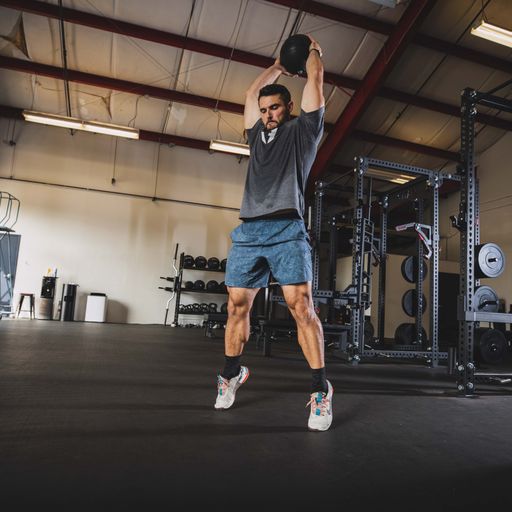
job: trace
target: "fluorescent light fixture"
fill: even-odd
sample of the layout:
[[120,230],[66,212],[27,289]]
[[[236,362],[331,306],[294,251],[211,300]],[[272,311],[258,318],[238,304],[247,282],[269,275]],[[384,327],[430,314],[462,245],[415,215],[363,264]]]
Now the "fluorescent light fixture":
[[250,155],[249,145],[245,144],[235,143],[233,142],[221,140],[211,140],[210,143],[209,149],[212,150],[241,155],[248,156]]
[[75,118],[39,112],[24,110],[23,115],[26,121],[47,125],[61,127],[65,128],[109,135],[134,139],[139,139],[139,130],[129,127],[94,121],[86,121]]
[[379,4],[385,7],[391,8],[395,8],[398,4],[402,3],[403,0],[370,0],[374,3]]
[[377,178],[394,183],[399,184],[404,184],[416,178],[410,175],[391,171],[384,170],[378,169],[370,168],[364,173],[368,176]]
[[471,29],[471,34],[475,35],[494,42],[500,44],[510,47],[512,47],[512,31],[502,28],[496,26],[486,22],[482,21],[480,25]]

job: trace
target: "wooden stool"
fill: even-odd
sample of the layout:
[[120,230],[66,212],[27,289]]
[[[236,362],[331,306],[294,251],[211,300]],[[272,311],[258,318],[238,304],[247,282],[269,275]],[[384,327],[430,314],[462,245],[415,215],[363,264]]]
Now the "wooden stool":
[[22,305],[25,297],[29,297],[30,309],[30,319],[35,318],[35,298],[33,293],[20,293],[20,297],[19,302],[17,308],[17,317],[19,317],[19,315],[22,310]]

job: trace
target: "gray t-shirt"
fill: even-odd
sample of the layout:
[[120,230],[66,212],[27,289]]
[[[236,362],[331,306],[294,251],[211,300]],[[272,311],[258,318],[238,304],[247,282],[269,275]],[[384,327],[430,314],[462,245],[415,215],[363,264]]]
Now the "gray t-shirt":
[[252,128],[247,130],[249,147],[251,152],[240,214],[240,219],[244,220],[267,215],[283,210],[295,210],[301,219],[304,213],[304,196],[308,177],[316,155],[318,145],[323,134],[324,106],[319,109],[308,113],[302,110],[299,116],[270,131],[265,131],[261,118]]

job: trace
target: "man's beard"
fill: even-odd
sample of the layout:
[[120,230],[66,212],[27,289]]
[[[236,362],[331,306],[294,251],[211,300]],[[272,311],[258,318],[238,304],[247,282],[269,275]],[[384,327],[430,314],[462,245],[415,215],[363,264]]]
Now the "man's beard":
[[[290,120],[291,116],[290,112],[288,110],[282,121],[278,122],[279,121],[270,121],[266,123],[265,128],[266,131],[270,131],[281,126]],[[270,127],[269,128],[269,123],[275,124],[274,126]]]

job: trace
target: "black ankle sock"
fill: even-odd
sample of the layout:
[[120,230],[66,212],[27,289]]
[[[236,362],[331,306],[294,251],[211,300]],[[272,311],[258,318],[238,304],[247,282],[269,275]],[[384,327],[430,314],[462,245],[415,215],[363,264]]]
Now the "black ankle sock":
[[312,384],[311,393],[321,392],[328,393],[328,387],[326,378],[326,374],[325,367],[318,369],[312,369]]
[[240,356],[229,356],[225,355],[225,365],[224,369],[221,373],[222,377],[229,380],[230,379],[237,376],[240,372]]

